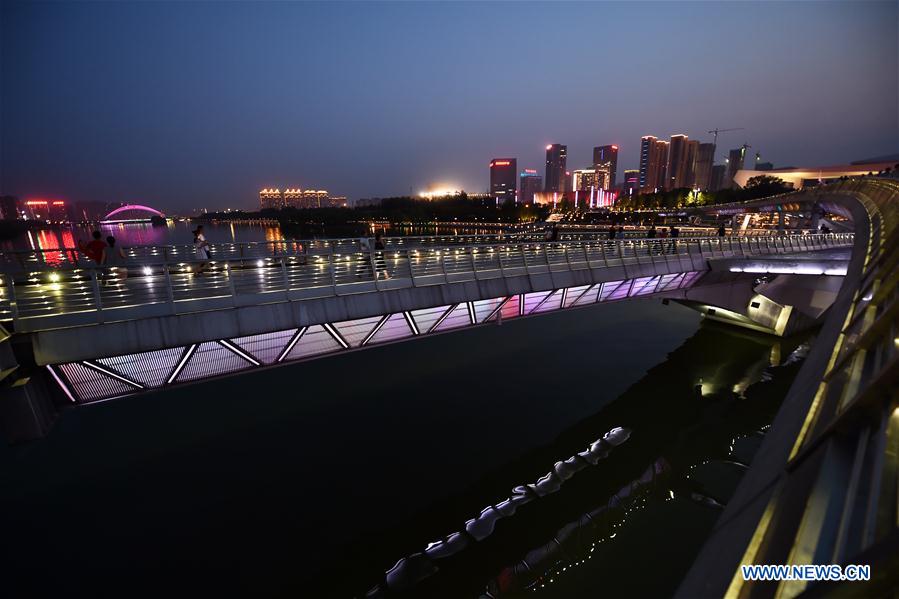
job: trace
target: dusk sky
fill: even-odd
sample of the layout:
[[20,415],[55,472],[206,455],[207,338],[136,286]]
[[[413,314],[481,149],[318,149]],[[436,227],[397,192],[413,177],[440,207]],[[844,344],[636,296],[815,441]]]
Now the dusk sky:
[[324,188],[352,199],[416,193],[431,183],[453,184],[470,191],[486,191],[491,157],[518,157],[519,168],[537,168],[542,175],[546,143],[567,143],[570,169],[589,166],[594,145],[617,144],[620,148],[619,171],[637,166],[640,136],[682,134],[708,142],[710,128],[745,127],[745,131],[721,134],[716,159],[721,162],[728,149],[747,142],[767,160],[781,166],[834,164],[899,152],[899,42],[897,2],[695,3],[148,3],[3,3],[0,90],[0,193],[27,197],[139,202],[167,210],[256,206],[260,187]]

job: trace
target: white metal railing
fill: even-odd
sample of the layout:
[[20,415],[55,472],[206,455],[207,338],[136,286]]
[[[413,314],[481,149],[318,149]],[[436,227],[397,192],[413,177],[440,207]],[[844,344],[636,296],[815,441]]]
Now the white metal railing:
[[505,277],[685,260],[691,262],[716,257],[737,257],[809,251],[852,245],[852,233],[761,237],[728,237],[542,242],[426,247],[393,247],[383,251],[344,251],[333,247],[321,252],[301,251],[291,241],[271,246],[272,253],[224,259],[213,250],[213,259],[198,262],[192,255],[177,258],[169,254],[150,254],[143,260],[112,268],[93,265],[41,265],[0,275],[0,320],[13,320],[18,330],[35,330],[60,324],[48,322],[61,315],[80,314],[79,322],[100,322],[245,305]]
[[[359,251],[361,246],[359,237],[353,238],[294,240],[287,239],[255,242],[218,242],[210,244],[210,257],[218,261],[242,259]],[[543,230],[535,231],[489,234],[384,237],[387,249],[501,244],[545,241]],[[18,270],[30,270],[47,266],[55,268],[96,266],[94,262],[76,247],[61,247],[23,250],[0,251],[0,272],[14,272]],[[131,264],[178,263],[195,259],[194,244],[174,244],[122,247]],[[608,239],[607,228],[594,226],[591,232],[572,231],[560,233],[558,241],[596,241]],[[679,239],[717,236],[717,228],[683,227]],[[623,240],[646,239],[647,229],[634,227],[624,229]],[[770,231],[750,230],[739,233],[741,237],[770,236]],[[621,239],[621,233],[617,233],[616,238]]]

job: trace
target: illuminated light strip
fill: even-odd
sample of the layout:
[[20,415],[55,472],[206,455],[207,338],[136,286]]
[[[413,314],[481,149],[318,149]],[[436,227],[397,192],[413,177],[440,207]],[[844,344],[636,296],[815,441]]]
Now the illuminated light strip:
[[172,384],[181,372],[184,367],[196,350],[199,344],[193,344],[188,347],[181,359],[165,383]]
[[243,350],[231,342],[227,340],[223,339],[224,340],[218,340],[218,343],[252,364],[260,367],[261,363]]
[[393,314],[387,314],[382,317],[371,331],[365,337],[360,344],[360,346],[366,346],[371,339],[382,327]]
[[519,294],[519,316],[523,316],[525,314],[524,307],[525,298],[525,294]]
[[414,319],[409,311],[404,311],[403,314],[409,327],[412,330],[413,334],[417,336],[421,334]]
[[321,325],[344,349],[348,349],[349,345],[342,337],[336,329],[329,323],[325,323]]
[[69,389],[49,364],[45,366],[49,371],[54,379],[59,385],[72,403],[77,403],[77,401]]
[[466,302],[467,307],[470,321],[471,325],[477,324],[475,311],[473,302]]
[[276,363],[281,363],[286,357],[305,333],[307,331],[308,327],[305,326],[298,329],[279,356],[276,361]]
[[562,296],[560,305],[560,309],[564,309],[565,307],[567,297],[568,293],[568,289],[567,287],[562,289]]
[[88,361],[81,361],[82,365],[108,376],[139,389],[145,389],[145,386],[140,384],[101,366]]
[[448,316],[452,312],[457,308],[459,304],[454,304],[449,307],[439,319],[429,328],[428,333],[433,332]]

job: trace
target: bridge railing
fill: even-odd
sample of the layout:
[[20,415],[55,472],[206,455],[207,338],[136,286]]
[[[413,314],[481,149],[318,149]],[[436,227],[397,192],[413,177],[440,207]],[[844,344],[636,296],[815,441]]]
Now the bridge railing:
[[[232,259],[197,260],[190,255],[179,261],[170,255],[156,254],[157,258],[115,267],[44,264],[26,271],[19,270],[0,275],[0,320],[13,320],[17,330],[37,330],[54,326],[125,319],[265,303],[485,279],[669,262],[689,270],[707,258],[751,256],[816,250],[852,244],[852,234],[829,234],[739,238],[654,239],[542,242],[459,246],[392,248],[382,251],[340,251],[295,253],[292,244],[282,244],[277,255],[248,256]],[[59,319],[67,315],[80,315],[73,319]]]
[[[217,260],[232,260],[358,251],[361,247],[359,238],[296,240],[288,239],[254,242],[217,242],[209,244],[210,258]],[[539,242],[545,240],[543,231],[470,235],[405,236],[385,238],[386,249],[503,244],[521,242]],[[45,265],[56,268],[65,267],[90,267],[96,264],[76,247],[51,248],[7,251],[0,252],[0,273],[39,268]],[[122,247],[128,260],[136,264],[173,263],[195,260],[196,250],[193,244],[176,244]],[[609,239],[606,231],[596,230],[591,232],[565,232],[560,234],[559,241],[599,241]],[[685,227],[681,229],[681,238],[713,237],[718,234],[715,228]],[[627,240],[646,239],[646,230],[633,228],[624,230],[623,238]],[[771,230],[749,230],[739,232],[739,237],[770,236]]]
[[[732,597],[855,594],[870,596],[895,587],[897,541],[899,531],[899,292],[899,181],[864,176],[774,198],[734,205],[733,209],[756,209],[762,201],[815,203],[851,214],[861,236],[854,249],[845,281],[759,453],[681,587],[679,597],[718,596]],[[743,580],[741,564],[863,564],[871,566],[871,582],[842,584],[786,580],[780,582]]]

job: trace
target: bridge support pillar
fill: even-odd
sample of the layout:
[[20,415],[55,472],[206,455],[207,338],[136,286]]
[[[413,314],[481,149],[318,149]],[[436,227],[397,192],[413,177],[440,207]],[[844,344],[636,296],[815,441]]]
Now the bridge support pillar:
[[58,414],[58,409],[52,384],[44,375],[42,370],[36,368],[33,375],[23,374],[12,348],[12,337],[0,325],[0,434],[11,444],[37,439],[46,435]]

